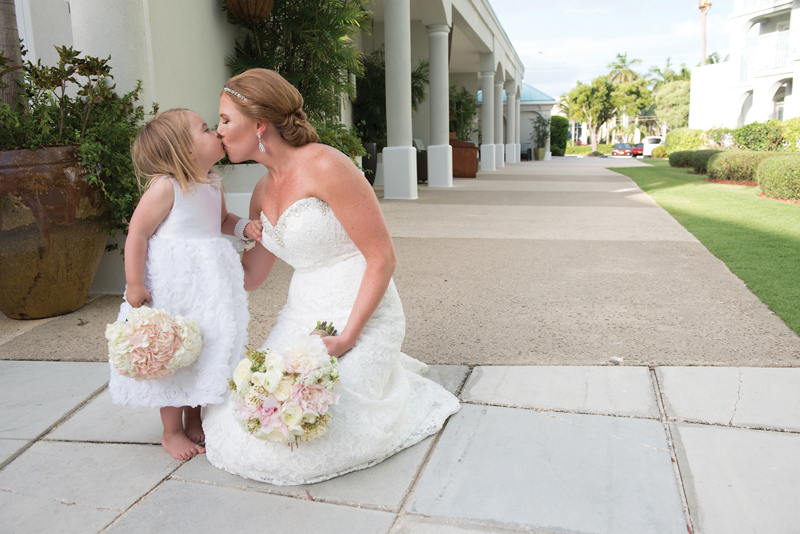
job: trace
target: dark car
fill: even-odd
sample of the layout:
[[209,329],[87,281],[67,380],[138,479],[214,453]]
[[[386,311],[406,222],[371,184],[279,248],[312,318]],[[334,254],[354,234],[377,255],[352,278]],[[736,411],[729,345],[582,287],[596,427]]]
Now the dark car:
[[634,158],[638,156],[643,156],[643,143],[641,143],[633,145],[632,155]]
[[620,143],[613,146],[611,156],[632,156],[633,147],[628,143]]

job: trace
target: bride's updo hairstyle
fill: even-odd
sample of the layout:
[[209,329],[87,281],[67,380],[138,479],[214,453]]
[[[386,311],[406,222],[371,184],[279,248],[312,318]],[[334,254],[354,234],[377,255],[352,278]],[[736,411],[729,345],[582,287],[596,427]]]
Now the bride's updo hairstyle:
[[275,71],[266,69],[251,69],[230,79],[226,84],[223,92],[244,115],[260,123],[269,122],[275,126],[283,139],[293,146],[301,146],[319,141],[319,137],[314,128],[308,121],[306,113],[302,109],[303,99],[298,90]]

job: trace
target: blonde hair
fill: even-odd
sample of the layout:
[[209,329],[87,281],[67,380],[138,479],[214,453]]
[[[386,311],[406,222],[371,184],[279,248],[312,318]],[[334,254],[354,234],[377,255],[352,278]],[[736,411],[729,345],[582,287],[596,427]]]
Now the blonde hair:
[[182,108],[174,108],[157,114],[140,130],[132,144],[131,154],[135,171],[141,188],[148,189],[158,177],[167,175],[177,180],[182,191],[186,194],[193,183],[213,184],[213,179],[203,173],[193,155],[193,146],[186,114],[189,110]]
[[275,71],[266,69],[251,69],[228,80],[222,94],[225,94],[244,115],[260,123],[268,122],[275,126],[283,139],[293,146],[301,146],[319,141],[319,137],[313,126],[308,122],[306,113],[302,111],[303,99],[298,90]]

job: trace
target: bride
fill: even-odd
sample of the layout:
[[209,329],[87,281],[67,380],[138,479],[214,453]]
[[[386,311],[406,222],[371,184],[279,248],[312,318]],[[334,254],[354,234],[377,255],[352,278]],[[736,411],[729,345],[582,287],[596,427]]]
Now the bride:
[[254,68],[229,80],[221,94],[219,134],[231,162],[254,160],[266,167],[268,172],[256,185],[251,199],[250,218],[262,220],[262,244],[244,253],[245,288],[252,292],[268,278],[278,256],[295,268],[286,304],[262,348],[278,349],[312,330],[318,321],[331,321],[341,333],[323,339],[330,355],[339,357],[339,404],[330,407],[330,429],[323,435],[292,450],[285,444],[257,440],[241,428],[234,418],[231,404],[224,403],[207,407],[203,422],[208,460],[217,467],[237,475],[277,485],[294,485],[318,482],[373,465],[437,432],[449,416],[459,410],[458,400],[439,385],[420,376],[426,365],[399,352],[405,333],[405,316],[392,277],[396,261],[392,242],[376,196],[366,180],[345,154],[319,143],[315,129],[307,122],[299,92],[275,71]]

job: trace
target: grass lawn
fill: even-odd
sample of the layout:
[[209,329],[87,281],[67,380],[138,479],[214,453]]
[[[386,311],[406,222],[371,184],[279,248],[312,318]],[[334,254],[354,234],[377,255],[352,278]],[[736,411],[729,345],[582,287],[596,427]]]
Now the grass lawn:
[[795,332],[800,334],[800,206],[760,197],[758,187],[720,184],[706,181],[703,176],[692,174],[690,169],[672,169],[666,159],[657,160],[649,159],[650,167],[613,168],[612,170],[630,177],[663,208],[700,241],[711,253],[724,262],[735,275]]

